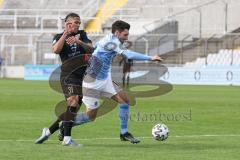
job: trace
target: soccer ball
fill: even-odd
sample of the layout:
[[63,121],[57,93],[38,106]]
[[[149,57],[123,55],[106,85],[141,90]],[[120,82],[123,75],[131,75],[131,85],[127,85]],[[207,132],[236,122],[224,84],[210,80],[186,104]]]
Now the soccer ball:
[[169,134],[169,131],[168,127],[164,124],[156,124],[152,129],[152,135],[154,139],[159,141],[163,141],[167,139]]

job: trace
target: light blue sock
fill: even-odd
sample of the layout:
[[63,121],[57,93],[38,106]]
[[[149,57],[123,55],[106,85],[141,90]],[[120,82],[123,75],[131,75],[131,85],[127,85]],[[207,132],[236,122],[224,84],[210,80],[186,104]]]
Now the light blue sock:
[[82,112],[80,113],[75,117],[74,126],[81,125],[85,123],[91,122],[91,120],[87,114]]
[[129,116],[128,118],[129,114],[129,105],[125,103],[123,103],[119,105],[119,111],[120,127],[120,133],[123,134],[127,132],[128,132],[128,120]]

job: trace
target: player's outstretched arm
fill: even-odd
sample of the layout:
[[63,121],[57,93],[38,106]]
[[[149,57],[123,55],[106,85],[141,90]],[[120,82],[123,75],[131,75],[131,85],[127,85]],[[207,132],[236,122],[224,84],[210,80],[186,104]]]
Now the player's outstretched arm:
[[152,56],[148,56],[141,53],[136,52],[129,50],[127,50],[122,53],[122,54],[128,58],[126,59],[141,60],[147,60],[151,61],[149,60],[156,61],[162,61],[163,59],[158,55]]
[[151,57],[152,59],[150,60],[155,61],[159,61],[160,62],[164,60],[158,55],[156,55]]

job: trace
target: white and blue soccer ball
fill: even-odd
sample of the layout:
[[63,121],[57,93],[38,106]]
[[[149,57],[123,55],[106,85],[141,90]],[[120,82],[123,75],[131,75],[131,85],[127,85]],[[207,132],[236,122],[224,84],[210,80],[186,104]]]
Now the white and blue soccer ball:
[[163,141],[167,139],[169,135],[169,131],[168,127],[164,124],[158,123],[160,124],[156,124],[152,129],[152,135],[154,139],[159,141]]

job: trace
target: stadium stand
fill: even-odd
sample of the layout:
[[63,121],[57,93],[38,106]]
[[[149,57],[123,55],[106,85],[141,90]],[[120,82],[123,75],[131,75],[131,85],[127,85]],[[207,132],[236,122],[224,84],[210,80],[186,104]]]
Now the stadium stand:
[[[51,53],[51,41],[53,33],[57,33],[62,31],[62,19],[68,12],[73,11],[79,13],[83,21],[83,26],[88,28],[90,38],[95,42],[111,29],[111,23],[117,19],[127,20],[131,25],[130,38],[133,43],[132,49],[144,53],[151,55],[158,53],[163,55],[166,64],[171,64],[182,65],[188,62],[193,62],[202,57],[208,58],[212,53],[217,53],[222,49],[230,49],[234,50],[239,47],[238,32],[232,35],[231,34],[239,28],[239,18],[237,18],[240,14],[239,5],[239,1],[235,0],[224,1],[220,0],[195,0],[197,1],[185,0],[181,1],[175,0],[141,0],[143,1],[126,0],[119,4],[111,8],[111,13],[105,14],[99,12],[104,10],[102,8],[114,3],[114,1],[92,0],[87,1],[82,0],[78,1],[70,0],[65,0],[60,3],[56,0],[42,0],[38,1],[32,0],[23,0],[19,1],[13,0],[3,1],[0,18],[0,33],[1,55],[5,57],[7,65],[24,64],[30,62],[34,64],[46,64],[57,63],[57,60],[44,60],[44,53]],[[29,54],[29,60],[21,60],[22,54]],[[96,19],[95,23],[101,19],[101,23],[97,25],[93,25],[92,19]],[[17,49],[21,45],[26,49]],[[220,16],[224,18],[218,19],[215,18]],[[231,44],[235,43],[233,47],[228,45]],[[11,58],[12,54],[16,58]],[[196,63],[202,63],[202,60]],[[98,18],[101,14],[102,18]]]
[[219,67],[234,66],[240,66],[240,51],[238,50],[224,49],[220,49],[218,53],[214,53],[210,54],[206,57],[202,58],[198,58],[194,61],[192,62],[188,62],[183,66],[185,67],[192,68],[196,68],[208,66],[217,67],[215,66]]
[[[56,0],[42,0],[38,1],[32,0],[23,0],[19,1],[13,0],[9,0],[2,3],[2,9],[0,9],[0,52],[2,57],[4,57],[6,65],[21,65],[29,63],[35,64],[39,63],[46,64],[44,63],[50,64],[54,61],[43,60],[44,53],[39,54],[39,50],[47,53],[51,53],[51,46],[52,34],[61,32],[63,27],[63,18],[70,12],[75,12],[81,15],[82,19],[83,27],[89,18],[93,16],[103,2],[103,0],[98,0],[96,4],[96,0],[91,0],[87,1],[82,0],[78,1],[68,0],[63,1],[60,3]],[[48,41],[46,47],[44,38],[42,41],[43,35],[47,35]],[[41,49],[45,44],[46,50]]]
[[0,9],[2,7],[4,0],[0,0]]
[[87,32],[101,32],[102,30],[102,24],[104,24],[106,20],[114,14],[117,10],[121,8],[126,4],[128,0],[115,1],[113,0],[106,0],[104,4],[101,6],[96,14],[96,16],[87,24],[86,29]]

